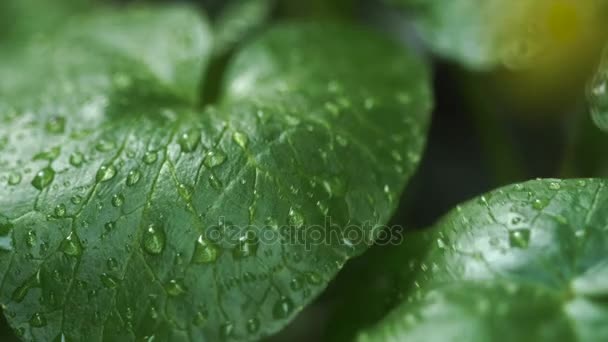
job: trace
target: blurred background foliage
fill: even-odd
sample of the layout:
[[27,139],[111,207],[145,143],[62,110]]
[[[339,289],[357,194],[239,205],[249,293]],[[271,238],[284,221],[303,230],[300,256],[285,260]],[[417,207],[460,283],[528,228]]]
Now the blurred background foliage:
[[[221,78],[221,72],[235,49],[274,22],[293,19],[350,21],[380,32],[419,52],[433,66],[436,103],[426,151],[416,177],[412,180],[390,225],[391,229],[411,234],[431,224],[455,205],[474,196],[506,184],[537,178],[608,177],[608,164],[604,154],[608,136],[595,127],[588,112],[585,97],[586,84],[597,67],[608,29],[608,0],[538,0],[522,1],[500,0],[307,0],[112,0],[117,3],[151,3],[174,2],[192,3],[209,16],[218,36],[211,72],[207,76],[207,83],[216,84]],[[282,332],[268,341],[350,340],[362,328],[377,321],[399,301],[403,274],[410,252],[395,247],[375,246],[362,256],[349,262],[323,295],[305,310]],[[49,23],[67,12],[58,3],[85,5],[99,0],[42,1],[38,0],[5,1],[0,6],[0,41],[15,40],[33,24]],[[3,321],[0,325],[0,341],[15,340]],[[31,12],[32,6],[43,7]],[[23,12],[29,13],[23,21]]]

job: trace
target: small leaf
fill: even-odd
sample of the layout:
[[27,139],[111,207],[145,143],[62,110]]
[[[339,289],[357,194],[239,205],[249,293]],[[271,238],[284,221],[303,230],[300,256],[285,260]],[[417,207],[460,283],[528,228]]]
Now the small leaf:
[[537,180],[502,188],[473,200],[452,211],[437,224],[433,230],[405,239],[404,249],[430,243],[431,248],[410,261],[415,267],[402,269],[416,286],[404,293],[405,300],[381,322],[358,336],[360,341],[443,341],[447,340],[494,341],[528,340],[533,341],[602,341],[608,338],[607,274],[608,234],[605,228],[608,223],[608,192],[605,181],[594,179],[574,180]]
[[[185,7],[147,8],[121,7],[119,11],[107,8],[67,19],[61,26],[30,43],[9,45],[12,53],[0,56],[0,176],[20,173],[22,182],[0,182],[0,275],[2,279],[0,301],[10,325],[27,340],[255,340],[279,330],[322,291],[348,258],[362,253],[373,239],[371,229],[387,222],[406,183],[418,163],[424,143],[431,104],[429,77],[426,66],[394,44],[359,29],[335,25],[295,24],[276,27],[236,54],[223,78],[219,103],[198,108],[199,86],[212,51],[212,38],[204,21]],[[300,234],[334,229],[332,240],[298,240]],[[61,146],[50,158],[32,158],[54,146]],[[347,227],[360,227],[357,236],[346,235]]]

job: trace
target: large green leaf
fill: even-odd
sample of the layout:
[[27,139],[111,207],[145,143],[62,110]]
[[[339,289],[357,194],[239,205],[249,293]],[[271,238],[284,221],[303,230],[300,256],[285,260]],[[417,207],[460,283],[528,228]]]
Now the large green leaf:
[[563,65],[562,57],[571,62],[586,53],[601,32],[605,21],[606,4],[604,0],[571,1],[567,0],[537,0],[523,1],[501,0],[388,0],[398,4],[405,5],[415,26],[434,52],[443,57],[453,59],[475,69],[489,68],[504,64],[510,67],[530,67],[544,69],[547,63],[555,63],[552,59],[558,56]]
[[437,341],[456,340],[479,341],[602,341],[608,339],[608,230],[608,191],[604,180],[538,180],[502,188],[471,201],[451,212],[431,231],[405,238],[404,249],[430,244],[431,248],[417,258],[403,261],[403,274],[414,286],[406,292],[404,302],[375,327],[361,334],[359,341]]
[[[293,24],[275,28],[237,54],[225,76],[219,103],[200,108],[198,86],[213,45],[204,21],[185,8],[98,10],[94,15],[74,17],[46,35],[17,43],[0,60],[0,272],[1,277],[0,302],[11,326],[26,340],[132,340],[136,339],[179,340],[255,339],[279,330],[326,285],[349,257],[364,251],[379,226],[387,222],[405,184],[420,159],[431,104],[428,75],[424,65],[395,45],[359,29],[333,25]],[[293,235],[310,233],[316,240],[295,239]],[[318,236],[330,235],[333,240],[320,242]]]

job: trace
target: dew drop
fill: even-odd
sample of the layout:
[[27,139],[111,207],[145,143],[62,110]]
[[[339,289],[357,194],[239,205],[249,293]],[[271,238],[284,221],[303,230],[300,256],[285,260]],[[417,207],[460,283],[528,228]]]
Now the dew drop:
[[291,227],[300,228],[304,225],[305,221],[304,216],[297,210],[293,208],[291,208],[288,214],[288,222]]
[[175,297],[180,295],[186,292],[186,288],[185,287],[181,282],[181,281],[174,279],[168,281],[165,285],[165,289],[168,295]]
[[51,168],[50,167],[46,167],[37,172],[34,178],[31,183],[36,189],[41,190],[45,188],[51,184],[54,179],[55,175],[55,171]]
[[11,296],[11,299],[18,303],[22,302],[29,292],[29,290],[35,287],[40,287],[40,274],[38,271],[36,274],[29,278],[21,285],[15,289]]
[[246,232],[246,233],[239,237],[237,247],[233,250],[233,254],[235,258],[244,258],[254,256],[256,255],[259,244],[259,240],[255,232],[250,230]]
[[107,288],[112,289],[117,287],[119,282],[118,279],[113,276],[106,273],[103,273],[100,277],[102,284]]
[[154,163],[157,161],[158,157],[157,152],[153,151],[148,151],[144,154],[143,159],[144,163],[149,165]]
[[209,151],[206,155],[204,162],[205,166],[210,169],[219,166],[224,163],[227,158],[226,154],[223,152],[219,150],[215,150],[213,151]]
[[66,214],[66,206],[63,204],[59,204],[55,207],[54,211],[54,215],[59,218],[64,217]]
[[260,322],[258,318],[251,318],[246,322],[247,331],[252,334],[257,332],[259,330],[260,326]]
[[275,304],[273,308],[273,315],[275,319],[283,319],[287,318],[294,308],[293,302],[288,297],[284,296],[282,296]]
[[117,260],[111,257],[107,259],[106,264],[107,268],[111,271],[116,271],[118,268],[118,264]]
[[126,181],[127,186],[131,187],[135,185],[140,181],[141,177],[141,172],[138,170],[136,169],[132,169],[134,170],[129,171]]
[[164,250],[166,239],[165,233],[162,228],[154,224],[150,224],[144,233],[142,244],[144,250],[148,253],[152,255],[156,255],[160,254]]
[[554,190],[559,190],[561,187],[559,183],[557,182],[551,182],[549,185],[549,189]]
[[35,231],[31,230],[29,230],[26,234],[25,241],[28,247],[32,247],[36,245],[37,239]]
[[69,256],[77,257],[81,255],[83,250],[82,245],[77,235],[72,231],[63,241],[61,244],[61,251],[65,254]]
[[302,289],[303,285],[301,280],[299,279],[301,278],[293,278],[290,282],[290,288],[294,291],[298,291]]
[[64,132],[65,130],[65,125],[66,121],[64,117],[59,116],[55,116],[48,120],[45,126],[47,132],[54,134],[60,134]]
[[306,275],[306,279],[309,284],[313,285],[317,285],[321,284],[322,280],[321,276],[318,274],[314,272],[308,272]]
[[96,181],[99,182],[105,182],[110,180],[113,179],[116,174],[116,168],[112,165],[102,165],[99,169],[96,175]]
[[238,132],[234,132],[232,137],[234,142],[238,145],[243,149],[246,149],[248,144],[248,136],[241,132],[236,131]]
[[29,323],[32,327],[36,328],[40,328],[46,326],[47,322],[46,318],[40,313],[34,313],[32,317],[30,318]]
[[180,145],[182,152],[188,153],[194,151],[198,145],[201,138],[200,131],[193,129],[189,129],[188,131],[182,132],[178,138],[178,144]]
[[21,182],[22,178],[21,174],[16,172],[13,172],[9,174],[8,179],[8,185],[12,185],[11,186],[17,185]]
[[80,167],[83,163],[84,159],[84,155],[80,152],[75,152],[71,154],[69,160],[70,164],[75,167]]
[[194,325],[198,326],[202,326],[203,325],[207,322],[208,318],[208,312],[205,310],[201,310],[203,311],[198,311],[195,315],[194,319],[193,320]]
[[226,340],[232,337],[234,333],[234,326],[232,322],[228,321],[227,321],[220,326],[220,337],[222,340]]
[[216,261],[220,253],[219,249],[209,241],[205,240],[201,234],[195,243],[195,247],[192,258],[192,263],[199,264],[207,264],[212,263]]
[[123,205],[124,203],[125,198],[124,197],[122,194],[114,194],[111,201],[113,206],[115,207],[119,207]]
[[81,203],[83,199],[82,196],[78,195],[74,195],[70,200],[73,204],[79,204]]
[[545,208],[547,205],[548,204],[546,200],[540,199],[535,199],[532,204],[532,207],[537,210],[541,210]]
[[179,195],[186,201],[190,201],[192,198],[193,192],[193,188],[189,186],[182,183],[183,184],[179,184],[178,189]]
[[209,175],[209,184],[210,184],[212,188],[216,189],[220,189],[222,187],[222,183],[221,182],[215,175],[211,175],[210,177]]
[[509,231],[509,242],[511,247],[524,249],[528,247],[531,233],[529,229],[517,229]]
[[102,139],[95,145],[95,149],[100,152],[107,152],[113,150],[116,146],[114,142],[109,140]]

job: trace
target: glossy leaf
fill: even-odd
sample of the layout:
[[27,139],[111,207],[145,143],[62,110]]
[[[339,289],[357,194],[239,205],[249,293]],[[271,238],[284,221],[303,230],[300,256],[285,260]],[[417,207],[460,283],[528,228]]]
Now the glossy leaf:
[[574,180],[538,180],[502,188],[473,200],[454,210],[439,222],[433,230],[405,239],[404,248],[430,244],[428,252],[408,261],[404,260],[403,274],[415,286],[405,292],[402,304],[374,327],[359,335],[359,341],[443,341],[447,340],[492,341],[600,341],[608,339],[608,307],[606,303],[608,292],[608,233],[606,229],[608,222],[608,193],[605,181],[592,179]]
[[243,38],[247,37],[261,28],[268,19],[275,4],[275,0],[246,0],[244,1],[237,1],[229,4],[216,20],[214,25],[216,34],[215,41],[214,54],[220,56],[228,52],[244,40]]
[[608,49],[605,49],[600,65],[595,74],[588,87],[587,93],[592,119],[599,128],[605,131],[608,130]]
[[[394,44],[359,29],[331,25],[295,24],[276,27],[237,54],[224,76],[220,102],[201,106],[197,89],[212,51],[212,39],[205,22],[189,9],[178,7],[147,9],[99,10],[90,15],[71,18],[45,36],[16,44],[0,61],[0,248],[1,302],[10,325],[26,340],[181,340],[256,339],[277,331],[320,292],[348,258],[364,251],[379,226],[386,223],[404,186],[420,159],[431,106],[428,74],[424,65]],[[331,241],[295,239],[300,234],[327,234],[334,229]]]
[[456,0],[452,1],[432,0],[390,0],[395,3],[405,5],[409,15],[422,37],[434,52],[445,58],[453,59],[475,69],[485,69],[503,65],[513,68],[536,68],[553,70],[553,63],[560,62],[560,67],[565,63],[564,58],[571,63],[581,58],[591,49],[604,30],[606,3],[602,0],[575,1],[565,0],[540,0],[522,1],[500,0]]

